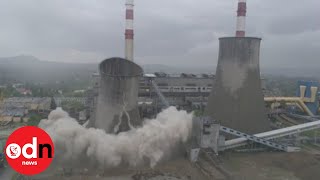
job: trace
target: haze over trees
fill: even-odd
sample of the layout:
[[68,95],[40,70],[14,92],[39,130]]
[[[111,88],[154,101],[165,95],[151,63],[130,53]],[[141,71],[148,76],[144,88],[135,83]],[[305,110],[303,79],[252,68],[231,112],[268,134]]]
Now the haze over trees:
[[[58,89],[69,95],[73,95],[73,90],[81,89],[85,89],[90,85],[92,78],[92,74],[98,71],[98,63],[83,64],[79,63],[68,63],[44,61],[32,56],[27,56],[24,55],[20,56],[10,57],[4,58],[0,58],[0,85],[5,84],[24,83],[26,87],[32,90],[33,96],[45,97],[52,96],[57,93]],[[312,69],[304,69],[299,67],[293,68],[283,68],[279,67],[275,68],[269,68],[261,67],[263,76],[267,79],[267,89],[277,88],[282,90],[283,95],[291,96],[295,94],[296,84],[297,80],[316,80],[320,78],[320,73],[316,68]],[[159,64],[146,64],[142,67],[146,73],[160,72],[173,73],[181,73],[185,72],[192,73],[215,73],[215,67],[206,66],[200,67],[176,67]],[[4,91],[5,96],[20,96],[14,89],[10,88]]]

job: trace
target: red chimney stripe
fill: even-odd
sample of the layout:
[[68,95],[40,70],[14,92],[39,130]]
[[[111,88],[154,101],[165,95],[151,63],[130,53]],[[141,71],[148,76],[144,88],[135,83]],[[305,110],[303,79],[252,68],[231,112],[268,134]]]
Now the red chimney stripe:
[[129,29],[126,29],[125,34],[125,38],[128,39],[133,39],[134,37],[134,31]]
[[239,2],[238,5],[238,12],[237,10],[238,16],[246,16],[246,3],[244,2]]
[[236,31],[236,37],[244,37],[245,35],[245,31]]
[[134,17],[134,13],[133,9],[127,9],[126,12],[126,19],[132,19],[132,21]]
[[125,39],[132,39],[133,40],[134,39],[134,35],[132,34],[133,35],[127,34],[125,35]]

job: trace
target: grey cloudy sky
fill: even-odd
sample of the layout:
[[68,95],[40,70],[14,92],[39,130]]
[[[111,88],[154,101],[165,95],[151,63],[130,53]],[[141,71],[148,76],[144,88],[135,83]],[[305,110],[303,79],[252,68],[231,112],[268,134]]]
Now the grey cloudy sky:
[[[125,0],[0,0],[0,20],[1,24],[0,37],[0,57],[13,56],[21,54],[33,55],[43,60],[67,62],[97,62],[107,57],[116,56],[124,56],[124,25]],[[217,64],[218,38],[224,36],[234,36],[235,27],[237,0],[135,0],[135,60],[141,64],[160,64],[190,66],[200,66],[213,65]],[[265,67],[280,66],[301,66],[308,67],[320,66],[320,27],[319,14],[320,0],[248,0],[247,35],[262,37],[261,60],[261,65]]]

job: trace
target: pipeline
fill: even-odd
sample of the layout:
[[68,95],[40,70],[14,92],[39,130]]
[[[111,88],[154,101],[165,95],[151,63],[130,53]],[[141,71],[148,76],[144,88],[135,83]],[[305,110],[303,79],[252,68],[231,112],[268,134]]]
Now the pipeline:
[[314,116],[314,115],[305,104],[301,98],[299,97],[265,97],[264,100],[266,102],[279,102],[283,101],[287,103],[288,102],[292,102],[297,103],[300,107],[302,109],[310,116]]

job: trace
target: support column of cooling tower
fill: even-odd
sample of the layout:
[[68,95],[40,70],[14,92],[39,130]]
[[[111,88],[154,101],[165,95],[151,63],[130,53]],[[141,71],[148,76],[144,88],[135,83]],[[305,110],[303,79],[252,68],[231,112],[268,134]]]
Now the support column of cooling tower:
[[94,128],[104,129],[108,133],[117,133],[129,130],[138,126],[142,124],[139,114],[138,107],[138,89],[140,77],[142,76],[143,72],[141,67],[131,61],[125,59],[119,58],[110,58],[100,63],[99,67],[101,79],[100,78],[99,94],[97,100],[97,106],[95,116],[95,120],[90,121],[90,127],[96,127]]
[[245,37],[245,33],[246,19],[246,13],[247,9],[246,4],[246,0],[239,0],[238,5],[237,16],[236,33],[236,37]]
[[126,22],[125,39],[125,58],[129,60],[133,61],[134,57],[134,30],[133,26],[134,14],[134,0],[126,0]]
[[270,126],[266,116],[263,96],[261,87],[259,62],[260,44],[261,39],[248,37],[243,38],[231,37],[220,38],[220,43],[218,64],[213,89],[209,98],[207,107],[206,114],[219,121],[224,126],[249,134],[253,134],[268,131]]

